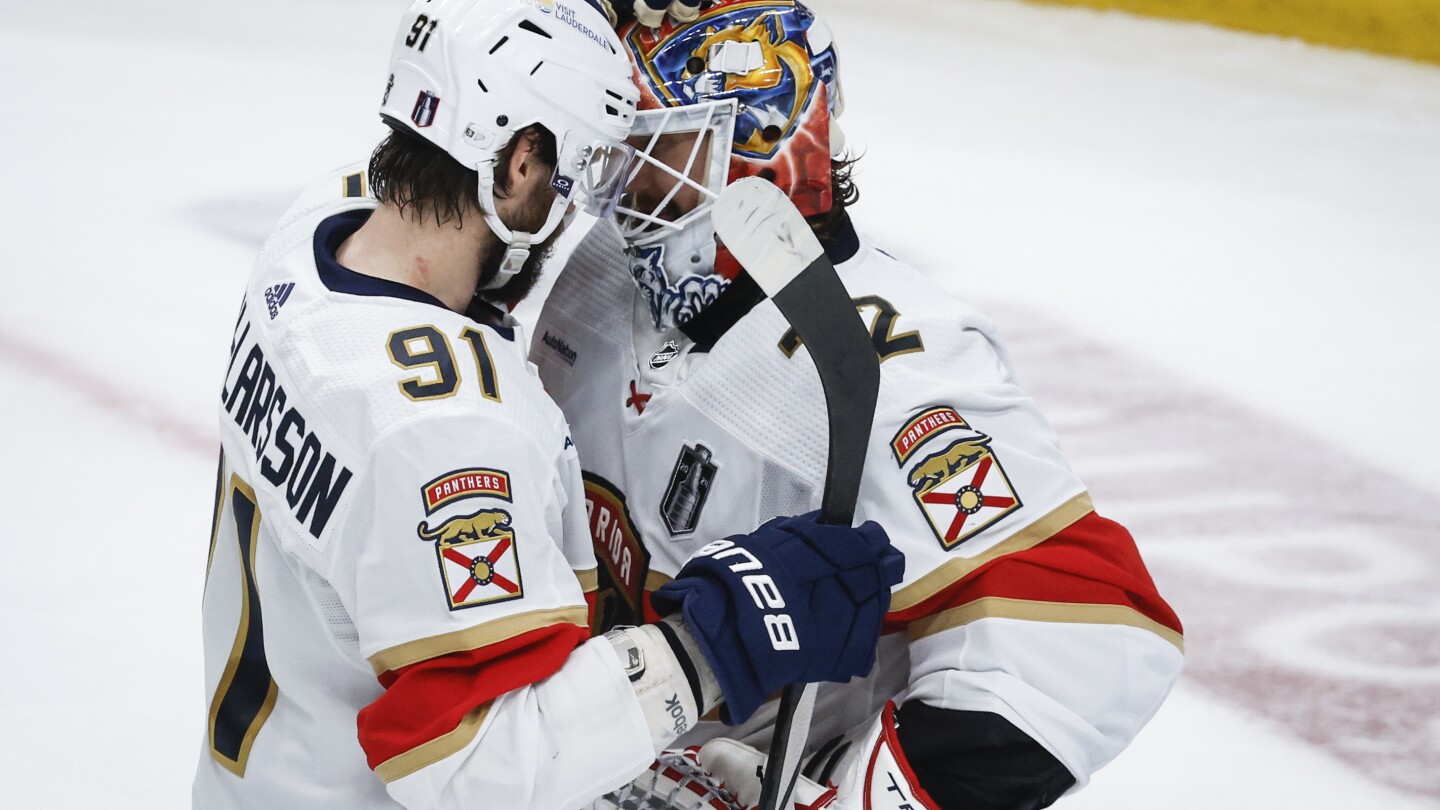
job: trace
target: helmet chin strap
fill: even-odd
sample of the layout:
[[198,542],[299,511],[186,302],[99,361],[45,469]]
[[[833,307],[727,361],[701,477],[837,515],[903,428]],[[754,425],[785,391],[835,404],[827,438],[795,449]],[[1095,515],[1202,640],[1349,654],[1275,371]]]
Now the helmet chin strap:
[[521,232],[512,232],[505,258],[495,276],[483,289],[491,290],[500,288],[520,272],[530,255],[534,238],[532,234]]
[[506,252],[503,260],[494,276],[479,288],[483,290],[494,290],[503,287],[522,269],[536,240],[534,234],[509,229],[493,210],[484,210],[485,222],[493,233],[506,244]]
[[554,232],[564,218],[569,204],[564,198],[557,197],[553,203],[546,221],[538,233],[515,231],[506,226],[495,209],[493,190],[482,185],[480,199],[486,224],[497,237],[507,244],[505,257],[494,277],[479,289],[494,290],[504,286],[522,269],[533,248]]

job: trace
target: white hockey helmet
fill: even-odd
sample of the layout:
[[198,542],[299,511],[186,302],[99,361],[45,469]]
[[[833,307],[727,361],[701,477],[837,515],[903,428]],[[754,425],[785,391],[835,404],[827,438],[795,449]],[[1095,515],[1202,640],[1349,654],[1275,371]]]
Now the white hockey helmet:
[[[553,233],[573,204],[597,216],[610,215],[624,182],[632,151],[624,142],[633,121],[638,95],[629,63],[605,15],[585,0],[412,0],[393,45],[389,79],[379,113],[394,126],[406,128],[439,147],[479,175],[478,200],[487,225],[510,247],[504,264],[487,288],[501,287],[521,268],[532,247]],[[497,215],[494,191],[494,164],[499,154],[519,131],[533,124],[542,125],[555,136],[559,159],[551,185],[558,194],[544,226],[536,233],[513,232]]]

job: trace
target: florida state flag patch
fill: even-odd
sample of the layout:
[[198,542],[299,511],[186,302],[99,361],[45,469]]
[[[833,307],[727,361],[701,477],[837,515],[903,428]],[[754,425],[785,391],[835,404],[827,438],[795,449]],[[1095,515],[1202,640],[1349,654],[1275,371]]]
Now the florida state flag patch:
[[943,449],[924,458],[911,469],[907,479],[917,503],[944,549],[952,550],[1023,505],[990,445],[990,437],[973,429],[952,409],[936,408],[921,414],[904,427],[893,442],[896,457],[901,465],[923,444],[940,433],[955,436],[954,429],[963,429],[966,435],[951,442]]
[[475,606],[522,598],[523,590],[515,535],[511,525],[511,515],[503,509],[484,509],[473,514],[452,518],[431,529],[423,520],[416,529],[420,539],[435,543],[437,560],[451,611]]
[[[432,528],[426,520],[417,526],[418,537],[434,544],[442,581],[451,611],[521,598],[523,591],[516,540],[509,511],[493,507],[449,518]],[[427,517],[461,501],[478,498],[511,501],[510,479],[506,471],[486,468],[468,468],[447,473],[425,484],[421,491]]]

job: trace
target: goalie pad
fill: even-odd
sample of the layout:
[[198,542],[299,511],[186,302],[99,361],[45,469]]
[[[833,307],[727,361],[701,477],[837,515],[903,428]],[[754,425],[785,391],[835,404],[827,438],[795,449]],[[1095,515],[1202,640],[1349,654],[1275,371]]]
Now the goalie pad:
[[697,760],[698,748],[692,747],[679,751],[664,751],[647,772],[626,786],[596,800],[589,810],[745,810],[721,784],[719,779],[706,772]]
[[[761,795],[766,756],[752,747],[727,738],[716,738],[699,747],[698,762],[731,793],[745,810],[755,810]],[[793,810],[836,810],[836,791],[833,786],[822,786],[800,775],[791,797]]]
[[[883,711],[856,739],[847,758],[841,762],[836,783],[823,786],[803,777],[798,780],[793,796],[793,810],[939,810],[939,806],[921,786],[900,745],[897,733],[896,706],[888,701]],[[765,756],[755,749],[730,739],[717,738],[700,747],[696,761],[738,801],[742,810],[753,810],[760,794]]]
[[893,701],[887,701],[879,717],[871,726],[854,756],[842,764],[838,779],[838,800],[832,810],[941,810],[939,806],[922,787],[901,746],[897,732],[896,707]]

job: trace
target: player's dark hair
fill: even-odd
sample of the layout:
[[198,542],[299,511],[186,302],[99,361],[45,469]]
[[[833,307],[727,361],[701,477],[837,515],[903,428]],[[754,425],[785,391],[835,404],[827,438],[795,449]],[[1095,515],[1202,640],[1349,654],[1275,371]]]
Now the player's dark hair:
[[[475,170],[464,167],[445,151],[402,125],[390,124],[391,132],[375,149],[369,162],[368,175],[373,193],[380,202],[397,205],[402,213],[411,208],[409,216],[417,221],[433,215],[438,226],[454,221],[459,226],[467,212],[479,210],[477,195],[478,176]],[[496,162],[497,172],[495,194],[503,199],[509,191],[507,178],[500,168],[507,165],[521,139],[537,144],[539,157],[549,166],[554,166],[558,159],[555,136],[541,125],[533,125],[520,131],[501,151]]]

